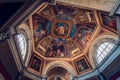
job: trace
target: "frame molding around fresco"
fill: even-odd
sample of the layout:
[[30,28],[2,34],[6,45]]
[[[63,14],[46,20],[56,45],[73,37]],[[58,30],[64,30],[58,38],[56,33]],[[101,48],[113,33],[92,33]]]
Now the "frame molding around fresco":
[[41,54],[45,55],[46,50],[48,45],[49,45],[52,40],[52,37],[48,36],[46,37],[42,40],[37,43],[37,48],[35,49],[41,53]]
[[54,12],[51,7],[51,6],[46,5],[44,9],[42,11],[38,11],[37,14],[45,18],[46,19],[50,18],[54,13]]
[[[77,71],[79,75],[83,73],[87,72],[91,70],[91,67],[86,57],[87,56],[83,56],[79,58],[74,61],[75,62],[75,66]],[[87,68],[86,69],[79,71],[80,70],[79,65],[81,65],[76,63],[81,62],[84,60],[85,64],[86,66],[87,64]],[[85,68],[85,67],[82,62],[82,64],[81,64],[83,68],[83,65],[84,67]]]
[[[42,74],[42,70],[43,64],[44,63],[42,58],[34,53],[33,54],[30,61],[28,70],[29,70],[35,73],[36,74]],[[35,57],[41,61],[39,62],[41,62],[39,66],[40,66],[39,69],[39,71],[36,70],[32,68],[31,67],[32,62],[34,57]]]
[[[108,12],[104,12],[98,11],[98,13],[100,20],[101,26],[107,29],[108,29],[113,32],[117,34],[117,29],[110,27],[112,26],[108,26],[109,24],[109,23],[104,24],[104,21],[105,19],[108,23],[108,19],[109,20],[113,20],[112,19],[111,16],[110,17]],[[115,27],[117,27],[116,22],[115,20]],[[116,16],[112,16],[114,19],[115,17]],[[103,15],[107,16],[105,17],[101,15]],[[106,26],[106,24],[107,24],[107,25]],[[104,19],[104,20],[103,20],[103,19]]]

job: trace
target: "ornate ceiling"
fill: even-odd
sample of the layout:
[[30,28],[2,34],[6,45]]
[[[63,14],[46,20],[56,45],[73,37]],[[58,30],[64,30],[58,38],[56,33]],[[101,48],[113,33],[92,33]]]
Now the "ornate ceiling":
[[32,18],[33,20],[34,38],[35,46],[37,51],[47,57],[69,57],[74,56],[80,54],[82,54],[84,50],[89,42],[96,27],[96,23],[93,11],[92,10],[77,8],[78,7],[66,6],[61,4],[57,4],[55,5],[47,5],[41,12],[37,11],[33,16]]
[[[89,8],[79,7],[74,6],[69,4],[57,2],[55,5],[45,4],[42,5],[32,16],[32,28],[34,41],[33,39],[34,46],[33,44],[35,50],[32,51],[34,51],[33,54],[34,54],[30,62],[30,66],[29,66],[32,71],[36,71],[38,73],[42,74],[46,71],[43,70],[49,69],[48,65],[50,65],[55,66],[53,65],[54,63],[57,67],[61,67],[62,63],[64,65],[65,63],[65,67],[62,68],[64,68],[68,71],[73,69],[76,72],[72,74],[76,75],[80,75],[82,73],[92,70],[92,67],[88,57],[89,49],[91,42],[95,37],[105,31],[101,31],[101,26],[108,30],[113,31],[111,32],[116,33],[116,30],[115,17],[110,17],[108,12],[105,12]],[[61,64],[53,61],[63,61]],[[67,65],[68,63],[67,68],[66,67],[66,63]],[[72,68],[69,67],[73,66],[72,67]]]

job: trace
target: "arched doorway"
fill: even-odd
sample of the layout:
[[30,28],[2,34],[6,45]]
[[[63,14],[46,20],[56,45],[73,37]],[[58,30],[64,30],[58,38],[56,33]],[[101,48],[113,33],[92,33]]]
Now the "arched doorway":
[[69,72],[65,69],[61,67],[55,67],[50,70],[49,71],[47,74],[47,78],[48,76],[47,80],[70,80],[70,76]]

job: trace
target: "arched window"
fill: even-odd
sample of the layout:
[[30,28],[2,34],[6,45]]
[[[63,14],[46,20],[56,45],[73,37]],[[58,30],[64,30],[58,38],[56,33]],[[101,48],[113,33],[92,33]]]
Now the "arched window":
[[98,64],[103,60],[112,49],[113,48],[115,44],[111,42],[105,41],[107,42],[104,42],[98,45],[96,52],[96,59]]
[[20,34],[16,35],[17,42],[19,50],[23,59],[24,60],[26,53],[26,40],[24,35],[23,34]]
[[107,59],[111,59],[109,58],[112,54],[114,53],[112,53],[114,49],[118,39],[117,36],[107,35],[102,35],[98,37],[93,41],[92,42],[90,46],[89,53],[89,57],[91,64],[93,68],[98,67],[99,67],[104,64],[104,61],[105,63]]

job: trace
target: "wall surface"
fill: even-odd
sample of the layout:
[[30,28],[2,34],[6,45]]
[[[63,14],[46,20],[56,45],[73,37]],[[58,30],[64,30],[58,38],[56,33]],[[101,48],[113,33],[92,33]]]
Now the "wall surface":
[[[117,0],[57,0],[60,1],[73,4],[76,5],[85,7],[94,8],[99,10],[110,11],[113,7],[115,3]],[[97,6],[97,7],[96,8],[96,6]]]
[[[12,78],[12,80],[15,80],[16,77],[18,72],[18,70],[16,64],[13,58],[13,56],[7,41],[4,41],[0,43],[0,60],[3,65],[3,66],[1,65],[0,66],[2,66],[2,67],[0,67],[0,69],[2,69],[1,74],[2,72],[4,73],[4,72],[7,72],[10,76]],[[10,79],[6,79],[6,80],[10,80]],[[6,69],[4,70],[4,69]],[[6,71],[5,71],[6,70]]]
[[[3,77],[5,80],[12,80],[10,76],[3,65],[1,61],[0,62],[0,73]],[[0,80],[1,80],[1,79],[0,78]]]

